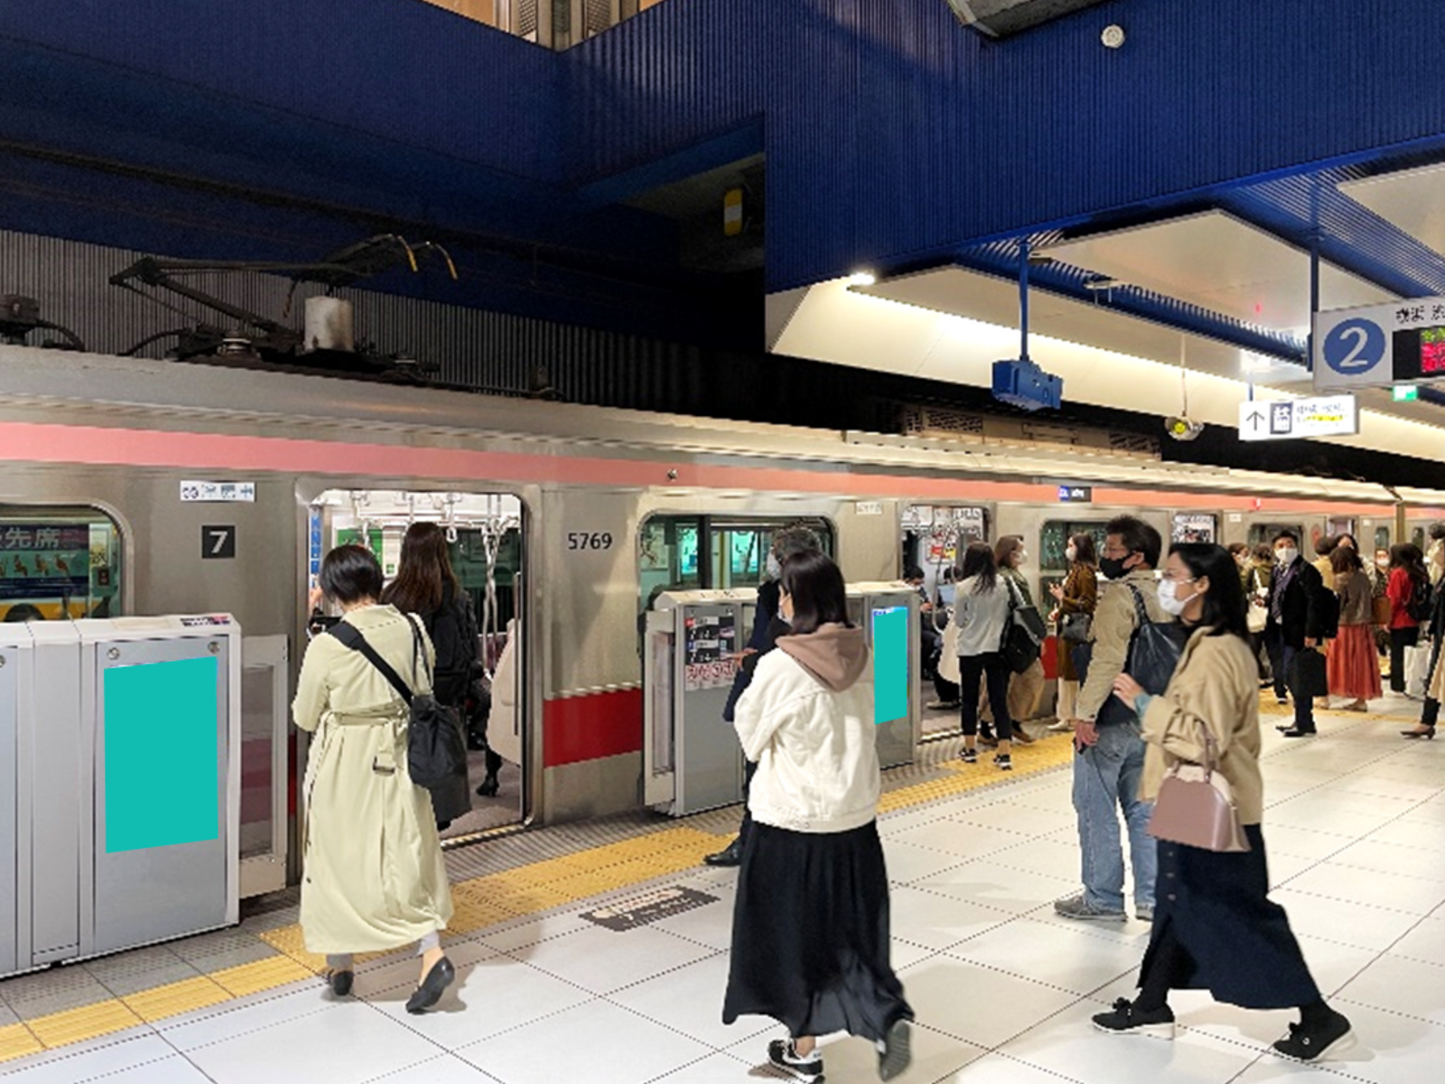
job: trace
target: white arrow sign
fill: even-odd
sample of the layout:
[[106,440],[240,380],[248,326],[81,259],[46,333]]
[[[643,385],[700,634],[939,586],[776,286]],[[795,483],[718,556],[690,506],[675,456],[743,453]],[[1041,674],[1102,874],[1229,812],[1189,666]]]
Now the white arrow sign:
[[1357,402],[1353,395],[1337,394],[1290,400],[1251,400],[1240,403],[1239,432],[1240,440],[1253,441],[1291,439],[1357,434],[1359,430]]

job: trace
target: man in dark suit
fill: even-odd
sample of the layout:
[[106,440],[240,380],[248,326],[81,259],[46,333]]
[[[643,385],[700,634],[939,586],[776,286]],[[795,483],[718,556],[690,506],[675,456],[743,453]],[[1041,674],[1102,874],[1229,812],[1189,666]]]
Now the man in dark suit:
[[1322,604],[1323,580],[1318,570],[1300,555],[1299,540],[1292,532],[1282,531],[1273,541],[1276,562],[1272,571],[1267,605],[1268,613],[1264,637],[1271,660],[1278,703],[1285,704],[1287,690],[1294,700],[1295,718],[1292,726],[1279,728],[1288,738],[1316,734],[1312,695],[1288,689],[1293,673],[1293,663],[1298,652],[1316,647],[1324,634],[1325,613]]

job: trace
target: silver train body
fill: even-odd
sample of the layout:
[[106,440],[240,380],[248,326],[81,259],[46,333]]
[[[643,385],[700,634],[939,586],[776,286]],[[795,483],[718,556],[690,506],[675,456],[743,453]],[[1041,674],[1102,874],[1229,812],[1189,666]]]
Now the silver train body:
[[[342,491],[509,494],[521,502],[523,563],[515,601],[521,629],[524,816],[540,824],[589,818],[642,807],[642,699],[637,627],[644,596],[640,537],[652,517],[702,515],[746,522],[812,518],[829,524],[835,553],[849,581],[889,580],[901,574],[906,524],[929,536],[915,507],[983,509],[988,539],[1016,533],[1037,556],[1061,521],[1098,524],[1117,512],[1139,513],[1168,537],[1177,515],[1213,516],[1218,539],[1228,544],[1285,523],[1315,535],[1345,522],[1363,538],[1398,540],[1397,504],[1379,486],[1189,467],[1053,448],[915,445],[898,438],[668,416],[326,378],[0,346],[0,514],[12,520],[52,509],[94,509],[110,517],[120,538],[119,609],[132,614],[231,612],[248,636],[288,636],[293,681],[305,640],[309,514],[320,493]],[[254,501],[219,504],[181,500],[183,482],[254,483]],[[203,527],[233,526],[234,556],[219,561],[202,556]],[[1405,492],[1412,525],[1438,518],[1445,493]],[[1091,487],[1091,504],[1060,503],[1060,486]]]

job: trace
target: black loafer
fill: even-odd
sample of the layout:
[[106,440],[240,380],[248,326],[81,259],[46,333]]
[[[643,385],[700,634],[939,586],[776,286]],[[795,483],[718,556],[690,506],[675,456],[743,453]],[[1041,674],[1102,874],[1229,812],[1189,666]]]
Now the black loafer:
[[706,865],[717,867],[734,867],[740,865],[742,852],[741,838],[737,837],[725,848],[719,852],[705,856],[703,860]]
[[329,971],[327,981],[332,994],[338,998],[344,998],[350,996],[355,975],[351,969]]
[[455,980],[455,969],[447,957],[442,957],[431,969],[422,982],[409,998],[405,1006],[408,1013],[420,1014],[432,1007],[439,1001],[447,987]]
[[1310,736],[1315,736],[1317,731],[1313,729],[1309,730],[1304,730],[1294,727],[1292,727],[1281,732],[1284,737],[1289,738],[1294,738]]

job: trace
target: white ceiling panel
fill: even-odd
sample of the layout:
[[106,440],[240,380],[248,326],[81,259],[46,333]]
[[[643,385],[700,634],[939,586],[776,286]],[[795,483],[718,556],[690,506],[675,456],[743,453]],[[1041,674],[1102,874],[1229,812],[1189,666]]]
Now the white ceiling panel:
[[[1243,353],[1238,347],[1200,336],[1185,333],[1120,312],[1103,303],[1084,303],[1036,289],[1030,292],[1030,327],[1031,333],[1171,365],[1180,363],[1182,343],[1186,368],[1232,379],[1241,378]],[[872,286],[853,288],[858,292],[953,315],[1007,327],[1019,324],[1017,284],[957,267],[945,267],[884,280]],[[1309,380],[1301,367],[1280,362],[1268,369],[1270,382],[1282,387]]]
[[1436,252],[1445,255],[1445,166],[1434,165],[1341,184],[1338,190]]
[[[1044,251],[1063,262],[1264,328],[1303,334],[1310,321],[1310,255],[1267,232],[1217,210],[1191,216],[1057,244]],[[1321,262],[1321,308],[1325,310],[1389,302],[1396,296],[1331,264]]]

